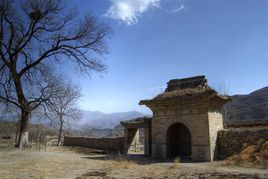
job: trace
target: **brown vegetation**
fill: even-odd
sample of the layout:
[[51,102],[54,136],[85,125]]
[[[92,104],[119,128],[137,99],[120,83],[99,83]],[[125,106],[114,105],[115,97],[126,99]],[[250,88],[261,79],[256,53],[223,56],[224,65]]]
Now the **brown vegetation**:
[[238,168],[218,165],[214,163],[174,163],[179,161],[175,159],[173,163],[157,163],[149,160],[146,162],[141,162],[139,157],[130,159],[127,156],[119,154],[106,154],[102,151],[81,147],[49,146],[46,151],[44,150],[39,151],[34,149],[20,150],[16,149],[8,150],[0,150],[0,176],[3,178],[79,178],[157,178],[224,178],[267,178],[268,174],[266,170],[258,169]]
[[268,164],[268,141],[264,139],[260,139],[258,140],[252,144],[249,144],[245,143],[241,152],[230,157],[224,161],[224,164],[227,165],[235,165],[245,167],[254,167],[258,166],[265,167],[267,168]]
[[[29,136],[30,140],[36,137],[38,133],[46,134],[52,136],[57,134],[57,131],[48,127],[44,126],[46,125],[36,124],[30,124],[29,127]],[[0,120],[0,136],[15,136],[17,128],[16,126],[16,122],[12,121],[8,121]]]

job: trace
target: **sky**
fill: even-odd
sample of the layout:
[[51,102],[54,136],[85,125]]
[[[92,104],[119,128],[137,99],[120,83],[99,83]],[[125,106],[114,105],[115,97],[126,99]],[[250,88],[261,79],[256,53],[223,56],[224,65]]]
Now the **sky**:
[[110,53],[104,57],[104,61],[108,68],[104,74],[92,74],[89,78],[70,70],[68,74],[74,80],[79,83],[82,89],[83,97],[79,105],[83,110],[98,110],[106,113],[123,112],[135,110],[148,114],[152,112],[145,106],[138,106],[140,99],[149,99],[164,91],[167,82],[171,79],[182,78],[205,74],[210,86],[229,95],[240,94],[247,94],[268,85],[268,0],[262,0],[136,0],[67,0],[68,5],[75,6],[81,15],[89,13],[95,16],[101,21],[109,25],[113,30],[113,34],[107,41]]

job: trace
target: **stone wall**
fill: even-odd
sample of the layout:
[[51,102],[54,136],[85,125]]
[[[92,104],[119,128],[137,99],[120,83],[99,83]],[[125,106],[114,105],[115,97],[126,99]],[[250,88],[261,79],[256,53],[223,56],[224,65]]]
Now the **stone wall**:
[[224,159],[235,154],[240,152],[243,148],[244,147],[252,144],[262,138],[263,139],[268,140],[268,126],[263,128],[233,129],[225,129],[218,132],[217,141],[217,159]]
[[215,155],[217,136],[218,131],[223,129],[223,118],[219,110],[211,110],[208,112],[209,128],[210,147],[211,153],[210,151],[211,157],[211,158],[213,161],[215,157],[214,157]]
[[167,159],[166,142],[166,136],[168,128],[173,124],[180,123],[186,126],[189,130],[191,134],[192,152],[192,158],[197,161],[210,161],[214,159],[211,156],[210,148],[209,129],[207,107],[205,103],[201,103],[197,104],[184,104],[184,106],[177,106],[164,108],[153,109],[154,115],[152,121],[152,157],[158,159]]
[[92,148],[97,149],[105,150],[118,151],[122,152],[123,151],[124,141],[124,137],[114,138],[96,138],[78,137],[74,137],[64,136],[64,145],[67,146],[79,146]]
[[268,119],[264,119],[266,120],[249,120],[233,121],[224,121],[223,126],[224,124],[224,128],[228,129],[229,128],[253,128],[251,127],[258,128],[264,128],[265,126],[268,127]]

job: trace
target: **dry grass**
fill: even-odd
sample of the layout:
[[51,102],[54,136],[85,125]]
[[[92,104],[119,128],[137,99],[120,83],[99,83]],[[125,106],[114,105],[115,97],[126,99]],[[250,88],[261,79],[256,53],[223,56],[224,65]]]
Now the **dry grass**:
[[[207,173],[212,172],[211,167],[211,163],[182,163],[178,157],[171,163],[140,163],[136,158],[132,160],[125,155],[121,155],[120,153],[106,155],[100,154],[96,150],[82,147],[49,146],[47,150],[20,150],[16,149],[10,150],[0,150],[0,178],[77,178],[146,178],[179,178],[179,176],[184,175],[184,177],[193,176],[198,177],[198,172]],[[264,173],[266,178],[268,177],[268,173],[265,171],[260,169],[256,170],[239,168],[235,169],[222,166],[215,170],[216,175],[222,175],[221,173],[224,169],[224,174],[227,175],[231,172],[237,172],[237,175],[245,173],[253,174],[260,173]]]
[[43,150],[34,150],[30,149],[24,150],[17,149],[0,151],[0,178],[41,178],[45,177],[52,178],[74,178],[82,174],[91,169],[99,170],[103,166],[106,164],[106,161],[98,160],[104,155],[93,154],[89,154],[95,157],[95,159],[88,159],[86,154],[83,154],[89,150],[80,148],[58,147],[48,147],[47,151]]
[[130,159],[129,160],[125,154],[122,154],[119,152],[115,154],[109,154],[107,159],[110,160],[115,161],[111,164],[113,168],[116,167],[114,168],[127,169],[132,168],[138,166],[138,164],[134,161]]
[[175,159],[173,161],[173,165],[170,166],[170,169],[176,169],[180,168],[180,166],[181,158],[179,157],[175,157]]
[[180,163],[181,162],[181,158],[180,157],[176,157],[173,161],[173,163]]
[[64,153],[70,153],[68,154],[74,153],[88,155],[100,154],[104,155],[106,154],[105,151],[96,149],[89,148],[76,146],[67,146],[69,147],[63,146],[49,146],[48,151],[52,152],[56,152],[60,151]]
[[264,139],[260,139],[253,144],[252,145],[244,144],[243,150],[239,153],[232,156],[226,159],[224,162],[225,165],[235,165],[245,167],[257,167],[255,166],[266,167],[267,169],[268,163],[268,141]]
[[15,139],[11,138],[13,139],[6,139],[8,140],[4,139],[0,139],[0,149],[9,149],[14,148],[15,144],[14,140],[15,142]]

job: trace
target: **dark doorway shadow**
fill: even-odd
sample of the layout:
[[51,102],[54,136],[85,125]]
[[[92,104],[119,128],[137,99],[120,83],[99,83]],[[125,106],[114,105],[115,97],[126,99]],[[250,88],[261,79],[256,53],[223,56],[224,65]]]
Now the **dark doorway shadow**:
[[178,157],[183,158],[190,158],[191,154],[192,147],[191,140],[191,135],[189,130],[184,124],[180,123],[175,123],[169,127],[166,136],[166,140],[167,158],[169,159],[173,159],[178,156]]

